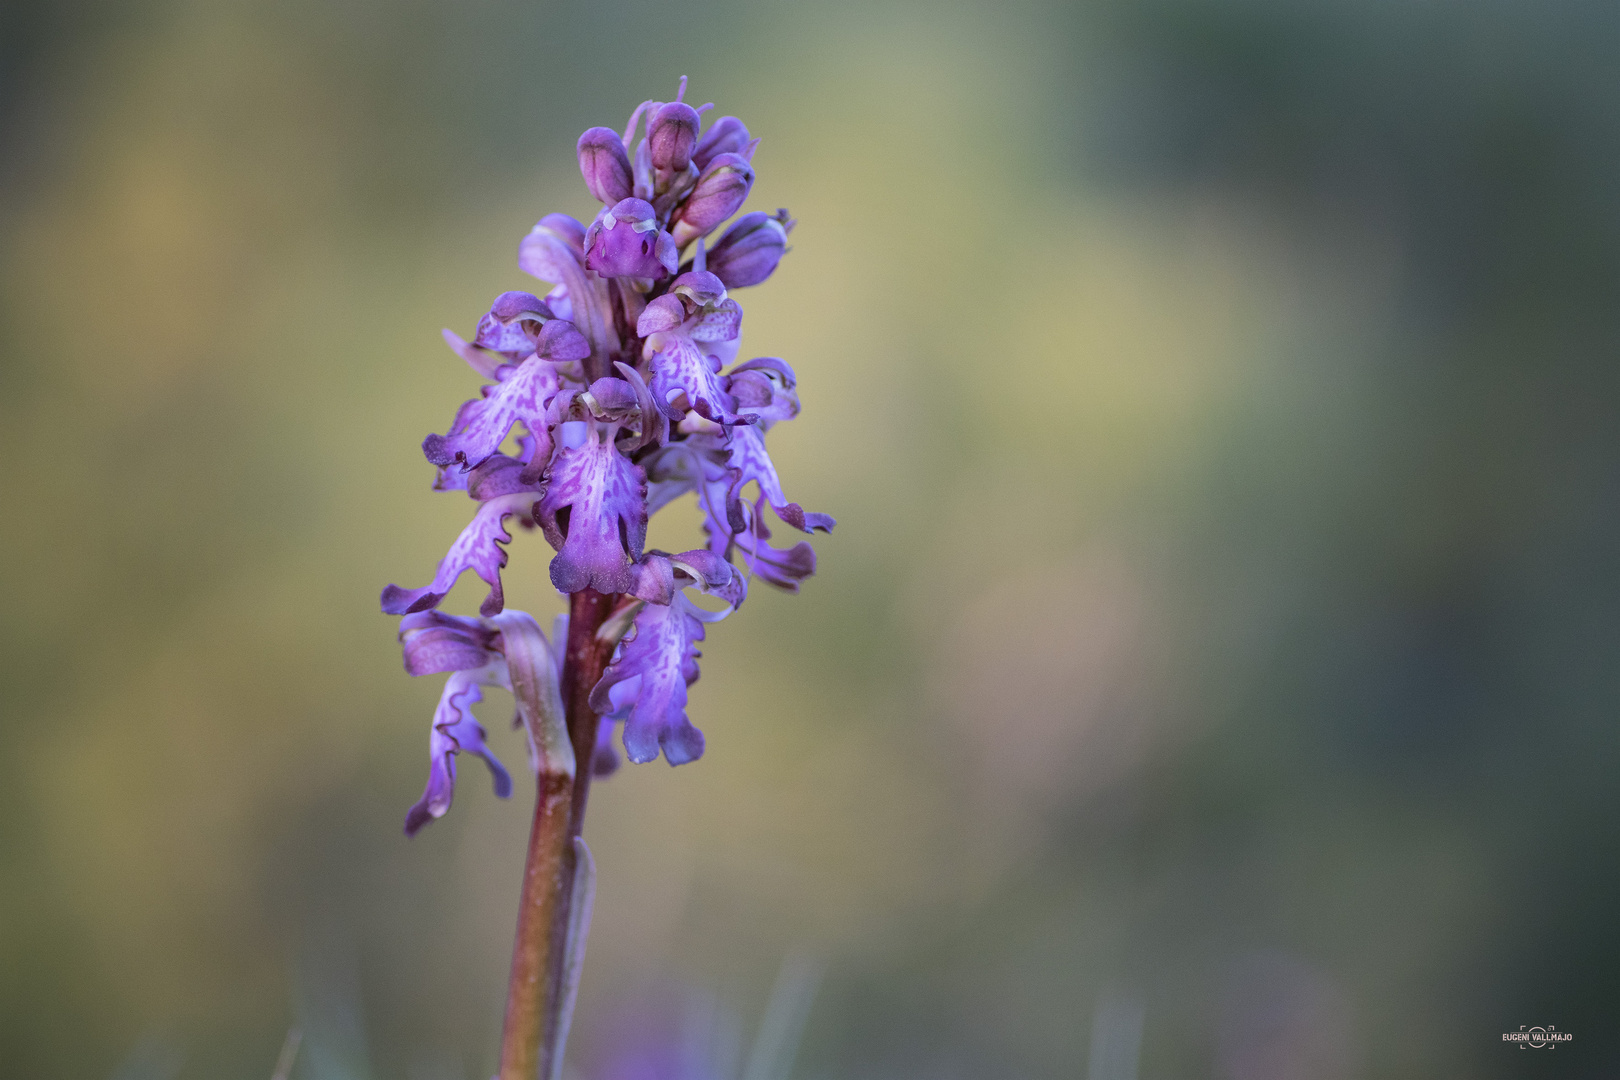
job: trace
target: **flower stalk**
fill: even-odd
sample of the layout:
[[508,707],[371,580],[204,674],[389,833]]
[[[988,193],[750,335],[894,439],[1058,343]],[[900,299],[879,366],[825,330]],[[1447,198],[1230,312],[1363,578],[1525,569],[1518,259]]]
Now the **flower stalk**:
[[[568,980],[570,928],[589,913],[571,910],[583,854],[575,846],[582,833],[591,769],[545,770],[537,776],[536,802],[528,845],[503,1030],[499,1080],[529,1080],[554,1076],[566,1038],[564,1013],[573,989]],[[599,680],[617,640],[602,640],[598,632],[613,610],[616,597],[588,589],[572,595],[560,684],[572,762],[591,762],[598,739],[599,718],[589,707],[589,693]]]

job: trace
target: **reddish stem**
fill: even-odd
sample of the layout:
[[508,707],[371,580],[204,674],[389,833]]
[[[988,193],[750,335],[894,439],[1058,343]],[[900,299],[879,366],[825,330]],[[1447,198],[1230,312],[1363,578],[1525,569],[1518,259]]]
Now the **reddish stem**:
[[541,1071],[557,1048],[556,1024],[576,862],[573,838],[581,834],[599,717],[589,707],[589,696],[611,657],[613,644],[597,641],[597,631],[613,609],[616,597],[587,590],[571,596],[569,630],[560,684],[576,765],[573,777],[545,771],[538,777],[536,806],[530,836],[513,954],[498,1080],[546,1080]]

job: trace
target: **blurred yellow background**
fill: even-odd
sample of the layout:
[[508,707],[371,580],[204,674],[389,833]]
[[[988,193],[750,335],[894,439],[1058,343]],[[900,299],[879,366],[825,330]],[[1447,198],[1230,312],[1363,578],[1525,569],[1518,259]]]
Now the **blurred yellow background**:
[[[1620,520],[1616,14],[1580,4],[1395,5],[1169,0],[1140,4],[877,4],[164,3],[17,5],[0,18],[0,547],[5,575],[0,620],[0,1076],[142,1080],[267,1076],[289,1025],[307,1032],[296,1077],[463,1080],[492,1072],[530,793],[496,801],[479,769],[465,766],[454,811],[410,842],[399,827],[424,780],[436,679],[407,679],[378,589],[423,581],[468,514],[459,496],[434,494],[418,447],[478,385],[437,334],[470,331],[497,292],[535,287],[515,268],[516,241],[545,212],[591,215],[572,142],[677,83],[763,136],[750,208],[793,212],[792,250],[770,282],[744,292],[743,355],[782,355],[799,370],[805,413],[771,437],[790,498],[840,519],[802,596],[756,591],[738,617],[711,630],[690,710],[710,749],[697,765],[628,767],[594,790],[587,831],[601,874],[573,1055],[586,1076],[610,1055],[621,1005],[654,984],[712,996],[751,1028],[784,955],[809,954],[825,965],[796,1078],[1494,1077],[1527,1068],[1500,1033],[1549,1022],[1578,1035],[1535,1075],[1602,1076],[1619,1067],[1615,869]],[[512,543],[507,600],[544,616],[560,610],[534,533]],[[684,503],[654,523],[653,542],[678,550],[698,533]],[[523,759],[502,699],[481,711],[508,763]],[[470,612],[481,594],[464,585],[445,607]]]

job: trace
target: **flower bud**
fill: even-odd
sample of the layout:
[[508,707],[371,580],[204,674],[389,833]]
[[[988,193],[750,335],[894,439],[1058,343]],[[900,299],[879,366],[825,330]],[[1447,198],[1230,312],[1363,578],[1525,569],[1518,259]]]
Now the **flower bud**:
[[753,169],[745,159],[735,153],[724,153],[715,157],[703,170],[691,194],[678,212],[673,231],[676,246],[681,247],[694,238],[707,234],[733,214],[746,199],[754,179]]
[[649,126],[648,140],[653,168],[663,172],[676,172],[685,170],[691,160],[699,125],[699,116],[692,107],[678,101],[665,104],[655,112]]
[[773,273],[786,249],[786,232],[779,218],[757,211],[743,216],[726,231],[707,255],[707,266],[729,289],[760,284]]
[[618,202],[599,216],[586,233],[586,266],[602,277],[621,277],[658,278],[675,271],[678,265],[677,249],[668,232],[661,230],[651,204],[639,199],[627,198]]
[[612,205],[632,195],[632,176],[629,158],[624,146],[617,133],[605,127],[594,127],[584,132],[577,143],[577,155],[582,175],[591,194],[605,204]]
[[715,121],[699,140],[692,154],[692,158],[702,170],[718,155],[724,153],[741,154],[749,141],[749,134],[743,123],[736,117],[724,116]]

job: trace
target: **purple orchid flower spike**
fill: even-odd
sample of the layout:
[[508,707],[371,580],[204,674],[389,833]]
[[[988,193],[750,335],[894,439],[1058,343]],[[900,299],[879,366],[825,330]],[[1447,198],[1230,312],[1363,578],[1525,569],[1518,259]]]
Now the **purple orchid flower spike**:
[[[685,79],[673,100],[640,102],[622,133],[601,125],[583,132],[575,146],[581,177],[602,208],[588,225],[563,214],[546,214],[519,243],[518,267],[546,286],[502,293],[478,319],[470,340],[446,329],[444,341],[484,382],[444,431],[422,441],[437,491],[465,493],[472,516],[424,586],[385,588],[381,608],[398,617],[407,672],[446,677],[431,729],[429,783],[406,819],[411,833],[451,808],[459,754],[483,758],[502,796],[512,785],[472,707],[492,685],[512,692],[537,787],[502,1046],[500,1080],[558,1080],[589,919],[594,873],[580,832],[590,784],[628,761],[686,764],[703,756],[705,737],[688,715],[708,627],[740,609],[754,580],[795,593],[817,568],[809,543],[773,547],[766,515],[805,533],[832,531],[834,520],[790,500],[766,446],[770,430],[802,411],[793,368],[773,356],[737,362],[743,311],[730,291],[766,282],[782,262],[793,221],[786,211],[745,213],[711,240],[743,206],[754,185],[754,139],[741,121],[684,103]],[[538,530],[554,550],[548,576],[568,606],[550,642],[529,614],[507,607],[503,579],[512,522]],[[650,514],[690,495],[698,505],[704,534],[702,545],[676,554],[646,548]],[[488,586],[476,617],[440,611],[467,570]]]

